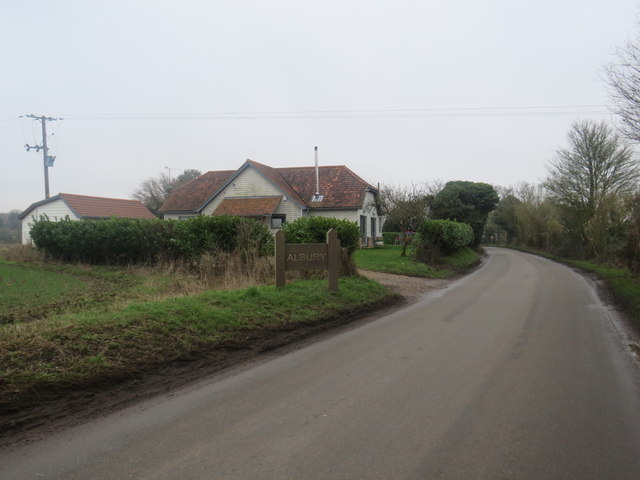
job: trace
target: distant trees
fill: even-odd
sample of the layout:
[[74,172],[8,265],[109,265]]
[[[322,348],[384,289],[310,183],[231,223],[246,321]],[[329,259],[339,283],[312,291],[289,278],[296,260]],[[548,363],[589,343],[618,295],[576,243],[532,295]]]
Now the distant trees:
[[473,246],[479,245],[482,239],[484,229],[489,213],[494,210],[499,201],[498,195],[493,186],[485,183],[462,181],[453,181],[447,183],[434,197],[431,207],[431,218],[437,219],[451,220],[469,224],[474,232]]
[[13,210],[7,213],[0,213],[0,244],[7,244],[18,243],[20,242],[21,222],[18,217],[21,212],[18,210]]
[[181,174],[172,179],[168,173],[162,172],[156,177],[152,177],[142,182],[138,188],[132,193],[133,197],[139,200],[148,208],[153,212],[156,213],[162,205],[172,190],[200,176],[201,172],[196,169],[186,169]]

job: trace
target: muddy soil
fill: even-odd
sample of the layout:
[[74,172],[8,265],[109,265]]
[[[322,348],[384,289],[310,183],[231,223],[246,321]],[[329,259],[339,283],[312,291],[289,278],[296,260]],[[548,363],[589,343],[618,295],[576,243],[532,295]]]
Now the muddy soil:
[[163,365],[127,380],[92,386],[82,390],[53,394],[51,399],[29,408],[0,415],[0,446],[18,445],[32,442],[58,431],[108,414],[138,402],[159,395],[164,395],[208,377],[223,377],[334,334],[364,324],[420,298],[432,291],[446,287],[452,279],[428,279],[365,271],[359,272],[389,287],[399,295],[396,299],[383,305],[375,305],[344,315],[308,324],[270,328],[252,333],[241,341],[220,346],[208,352],[203,352],[197,359]]

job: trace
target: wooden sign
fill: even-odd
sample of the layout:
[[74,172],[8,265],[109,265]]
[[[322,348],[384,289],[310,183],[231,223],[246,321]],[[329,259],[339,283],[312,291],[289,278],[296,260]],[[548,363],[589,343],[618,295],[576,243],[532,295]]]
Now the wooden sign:
[[286,244],[284,232],[278,231],[275,236],[276,268],[276,287],[284,287],[286,283],[286,271],[315,270],[328,270],[328,286],[330,291],[338,291],[338,281],[340,266],[341,247],[335,230],[331,229],[327,233],[327,243],[299,244]]

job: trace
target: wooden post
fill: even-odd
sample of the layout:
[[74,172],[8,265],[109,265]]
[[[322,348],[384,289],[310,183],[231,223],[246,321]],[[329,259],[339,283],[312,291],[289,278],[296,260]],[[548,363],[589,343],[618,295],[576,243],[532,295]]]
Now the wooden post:
[[331,229],[327,232],[326,239],[328,246],[327,272],[328,280],[328,288],[330,292],[338,292],[338,279],[341,267],[341,247],[340,242],[337,237],[337,232],[333,229]]
[[280,230],[275,233],[275,263],[276,287],[281,288],[285,286],[286,282],[285,252],[285,236],[284,231]]

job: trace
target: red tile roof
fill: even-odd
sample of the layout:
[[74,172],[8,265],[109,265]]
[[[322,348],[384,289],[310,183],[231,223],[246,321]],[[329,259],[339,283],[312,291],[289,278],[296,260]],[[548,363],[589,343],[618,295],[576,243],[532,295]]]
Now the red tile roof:
[[110,217],[131,218],[143,218],[152,219],[157,217],[142,204],[139,200],[119,199],[70,194],[61,192],[58,196],[81,218],[106,218]]
[[319,193],[323,198],[321,202],[311,202],[312,198],[316,192],[315,167],[281,168],[277,169],[284,180],[291,185],[295,185],[295,189],[311,208],[329,208],[333,209],[346,208],[357,208],[362,207],[367,189],[374,189],[370,185],[345,166],[324,166],[319,168]]
[[280,202],[282,198],[281,196],[272,197],[227,197],[221,202],[213,213],[215,215],[225,215],[248,216],[254,217],[261,216],[267,216],[273,214]]
[[237,171],[211,171],[174,190],[159,211],[167,213],[183,211],[188,212],[195,212],[201,210],[214,195],[247,168],[253,168],[279,189],[294,202],[305,208],[346,209],[359,208],[363,206],[367,190],[377,190],[345,166],[319,166],[320,193],[323,197],[322,202],[311,202],[316,190],[315,167],[274,168],[248,159]]
[[194,211],[205,204],[226,182],[236,171],[210,171],[188,182],[173,190],[173,191],[158,211],[165,212]]

